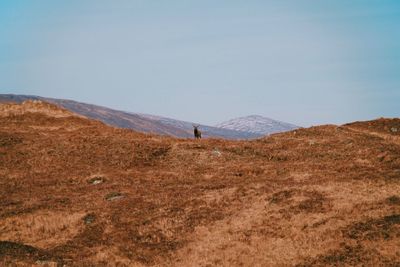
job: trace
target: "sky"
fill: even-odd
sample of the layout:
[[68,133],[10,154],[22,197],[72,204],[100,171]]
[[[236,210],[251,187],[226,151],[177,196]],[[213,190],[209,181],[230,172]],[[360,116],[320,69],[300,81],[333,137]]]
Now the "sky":
[[211,125],[237,117],[256,114],[303,126],[323,124],[340,124],[357,120],[367,120],[382,117],[400,117],[400,0],[339,0],[331,1],[309,0],[252,0],[248,1],[226,0],[217,1],[213,0],[192,1],[128,0],[111,1],[99,0],[1,0],[0,5],[0,93],[26,94],[57,98],[65,98],[127,111],[151,114]]

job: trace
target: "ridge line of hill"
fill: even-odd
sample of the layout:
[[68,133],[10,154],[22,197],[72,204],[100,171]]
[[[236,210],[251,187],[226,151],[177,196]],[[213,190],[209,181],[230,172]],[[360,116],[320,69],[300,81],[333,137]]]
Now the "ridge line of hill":
[[[192,122],[181,121],[160,116],[143,114],[117,110],[97,105],[84,103],[72,100],[50,98],[38,96],[28,95],[0,94],[0,103],[9,101],[19,103],[25,100],[41,100],[58,105],[66,109],[89,118],[99,120],[109,125],[115,126],[123,128],[127,128],[146,133],[152,133],[177,137],[187,138],[193,136]],[[220,127],[216,127],[200,124],[204,137],[232,139],[252,139],[261,137],[268,134],[259,132],[243,131],[239,129],[231,129]],[[283,128],[278,131],[292,130],[294,128]],[[271,131],[268,133],[274,133],[277,131]]]

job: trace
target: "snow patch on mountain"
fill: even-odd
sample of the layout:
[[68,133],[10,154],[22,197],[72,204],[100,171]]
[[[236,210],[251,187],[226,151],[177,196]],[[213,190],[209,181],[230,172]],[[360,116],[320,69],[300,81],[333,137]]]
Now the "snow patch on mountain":
[[201,130],[204,137],[212,137],[210,136],[219,137],[224,137],[228,139],[251,139],[256,138],[260,136],[260,134],[249,132],[243,131],[239,131],[232,129],[217,127],[209,126],[197,123],[190,122],[173,119],[160,116],[140,113],[135,114],[144,118],[156,121],[162,124],[180,128],[185,130],[192,135],[193,133],[193,125],[199,125],[199,129]]
[[288,131],[299,128],[298,126],[288,123],[275,120],[265,117],[258,115],[251,115],[248,116],[232,119],[228,121],[217,124],[216,127],[233,130],[254,133],[254,134],[265,135],[282,132]]

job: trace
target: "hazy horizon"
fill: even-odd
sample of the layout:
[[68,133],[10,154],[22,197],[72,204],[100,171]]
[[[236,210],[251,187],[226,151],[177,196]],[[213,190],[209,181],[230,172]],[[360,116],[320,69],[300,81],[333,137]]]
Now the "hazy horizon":
[[182,1],[155,2],[143,1],[122,1],[114,2],[89,0],[56,2],[48,0],[30,1],[22,0],[0,2],[0,93],[35,95],[54,98],[63,98],[132,112],[152,114],[211,125],[237,117],[256,114],[302,126],[332,123],[339,124],[352,121],[373,119],[379,117],[399,117],[400,87],[400,2],[392,0],[338,1],[331,2],[309,1],[255,1],[251,2],[225,1],[186,2]]

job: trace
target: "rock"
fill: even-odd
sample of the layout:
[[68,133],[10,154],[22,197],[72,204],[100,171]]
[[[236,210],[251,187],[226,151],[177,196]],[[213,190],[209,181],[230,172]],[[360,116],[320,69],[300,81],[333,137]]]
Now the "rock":
[[121,193],[117,192],[114,192],[107,194],[105,198],[106,200],[111,201],[112,201],[124,198],[124,197]]
[[222,154],[218,149],[214,149],[212,153],[214,156],[218,156],[218,157],[222,155]]
[[89,224],[93,223],[95,219],[95,215],[93,214],[90,214],[86,215],[83,219],[85,223],[85,224]]
[[91,178],[88,180],[88,184],[89,183],[94,185],[103,183],[105,180],[105,178],[100,176],[96,176]]

